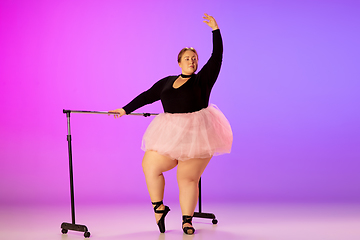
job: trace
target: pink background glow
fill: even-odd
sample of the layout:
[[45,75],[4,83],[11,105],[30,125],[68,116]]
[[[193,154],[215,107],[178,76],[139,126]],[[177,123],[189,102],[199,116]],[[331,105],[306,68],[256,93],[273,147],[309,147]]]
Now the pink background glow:
[[[176,61],[177,53],[182,47],[191,46],[198,50],[201,68],[211,54],[211,29],[201,21],[205,12],[215,17],[220,27],[224,43],[224,57],[222,70],[212,93],[211,101],[221,109],[230,121],[234,134],[232,154],[214,157],[203,176],[203,193],[205,201],[325,201],[360,202],[360,93],[360,70],[359,66],[360,44],[360,4],[350,0],[280,1],[203,1],[123,1],[18,1],[3,0],[0,4],[0,96],[1,104],[0,133],[0,204],[55,203],[69,203],[69,191],[66,117],[62,109],[103,111],[121,107],[162,77],[181,73]],[[75,200],[79,203],[111,203],[131,201],[150,202],[141,168],[142,153],[140,146],[142,135],[152,118],[126,116],[118,120],[104,115],[90,115],[72,114],[71,119],[75,190]],[[165,197],[168,201],[177,199],[176,170],[166,173],[167,181]],[[159,102],[142,108],[136,112],[159,112],[163,110]]]

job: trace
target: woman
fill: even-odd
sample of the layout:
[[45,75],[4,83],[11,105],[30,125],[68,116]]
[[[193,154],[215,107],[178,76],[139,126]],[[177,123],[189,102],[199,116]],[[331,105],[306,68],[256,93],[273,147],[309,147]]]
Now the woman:
[[198,74],[194,74],[198,66],[198,55],[194,48],[183,48],[178,55],[178,63],[182,71],[181,75],[165,77],[157,82],[148,90],[140,94],[124,107],[108,112],[117,113],[114,117],[120,117],[150,103],[161,100],[165,112],[155,117],[144,134],[142,148],[145,152],[142,164],[150,197],[154,208],[156,221],[161,233],[165,232],[165,217],[171,209],[163,204],[165,180],[163,174],[177,166],[177,178],[179,189],[179,197],[183,218],[182,228],[185,234],[193,234],[195,230],[192,225],[192,219],[198,199],[198,183],[201,176],[212,156],[230,152],[232,141],[232,133],[230,125],[222,113],[212,105],[208,104],[211,90],[218,76],[221,67],[223,47],[219,28],[213,17],[205,14],[204,21],[213,31],[213,51],[211,57]]

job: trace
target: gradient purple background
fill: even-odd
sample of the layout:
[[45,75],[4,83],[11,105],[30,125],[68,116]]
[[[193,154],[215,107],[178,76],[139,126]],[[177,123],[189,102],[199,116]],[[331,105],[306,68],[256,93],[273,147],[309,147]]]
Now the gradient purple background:
[[[185,46],[193,46],[199,53],[201,67],[211,54],[211,29],[201,21],[205,12],[215,17],[222,32],[224,44],[224,58],[222,70],[212,93],[211,101],[223,111],[232,125],[234,136],[232,153],[213,158],[203,176],[203,195],[206,202],[247,201],[360,202],[360,60],[360,3],[356,1],[208,1],[88,1],[0,1],[0,96],[1,104],[0,133],[0,204],[69,204],[69,189],[66,115],[62,113],[62,109],[83,110],[108,110],[121,107],[162,77],[181,73],[176,61],[178,51]],[[132,201],[150,202],[141,168],[142,153],[140,146],[142,135],[152,118],[128,116],[116,120],[105,115],[90,115],[72,114],[71,119],[76,203],[118,203]],[[176,169],[167,173],[166,201],[177,201]],[[136,111],[141,112],[156,112],[163,111],[159,102]]]

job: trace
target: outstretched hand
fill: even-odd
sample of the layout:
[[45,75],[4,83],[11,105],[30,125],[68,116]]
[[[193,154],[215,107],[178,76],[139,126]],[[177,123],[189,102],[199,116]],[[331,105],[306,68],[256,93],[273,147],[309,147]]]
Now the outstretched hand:
[[208,26],[212,28],[212,30],[216,30],[219,29],[219,28],[214,18],[215,17],[209,16],[209,15],[205,13],[203,17],[206,20],[202,21],[208,25]]

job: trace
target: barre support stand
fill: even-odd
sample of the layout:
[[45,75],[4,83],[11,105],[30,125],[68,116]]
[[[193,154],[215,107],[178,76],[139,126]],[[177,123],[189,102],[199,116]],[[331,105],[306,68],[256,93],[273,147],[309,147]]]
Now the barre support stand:
[[[67,120],[67,124],[68,132],[67,139],[68,143],[69,163],[70,186],[71,202],[71,209],[72,221],[71,223],[63,222],[61,225],[61,231],[64,235],[65,234],[70,230],[75,231],[84,232],[84,236],[85,238],[89,238],[90,237],[90,233],[85,225],[82,225],[76,224],[75,217],[75,210],[74,189],[73,174],[72,151],[71,137],[70,118],[70,113],[76,113],[95,114],[99,114],[116,115],[115,113],[111,113],[103,111],[89,111],[69,110],[65,110],[65,108],[62,112],[66,114]],[[131,113],[128,115],[137,115],[147,117],[153,115],[159,115],[155,113]]]
[[79,225],[75,223],[75,209],[74,192],[73,173],[72,154],[71,135],[70,120],[70,116],[71,110],[63,110],[64,113],[66,113],[67,119],[68,134],[67,137],[68,144],[69,162],[69,167],[70,183],[71,203],[72,223],[68,223],[64,222],[61,225],[61,231],[64,235],[65,234],[70,230],[75,231],[84,232],[84,236],[85,238],[89,238],[90,237],[90,233],[85,225]]

